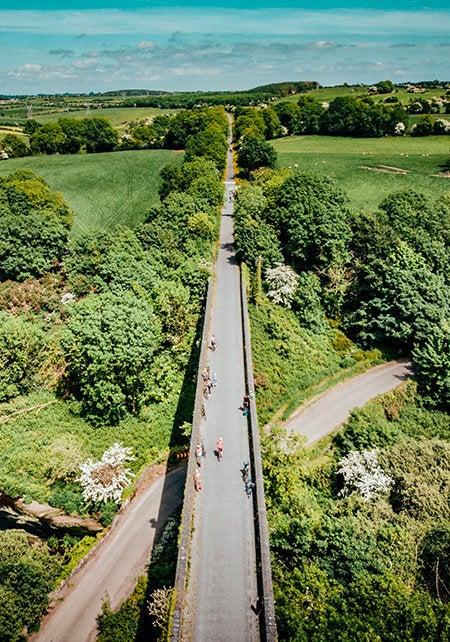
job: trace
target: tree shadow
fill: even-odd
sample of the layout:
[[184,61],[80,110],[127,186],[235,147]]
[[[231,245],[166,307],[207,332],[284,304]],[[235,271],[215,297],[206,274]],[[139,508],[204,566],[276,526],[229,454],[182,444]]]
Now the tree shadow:
[[[192,424],[197,385],[198,372],[202,340],[206,299],[205,297],[198,319],[191,351],[185,372],[172,427],[171,435],[169,444],[170,448],[158,517],[152,520],[152,526],[155,530],[155,544],[158,540],[168,521],[162,514],[162,508],[167,500],[173,500],[171,486],[167,478],[168,473],[175,467],[180,464],[180,448],[182,453],[189,449],[190,437],[186,437],[181,430],[181,426],[186,422]],[[157,640],[160,635],[152,625],[151,617],[148,612],[147,604],[154,589],[174,586],[178,552],[178,529],[177,527],[174,537],[174,541],[169,542],[169,551],[162,563],[157,562],[157,567],[152,563],[154,552],[151,557],[147,575],[147,588],[139,619],[135,642],[147,642],[153,640]],[[181,502],[179,509],[176,513],[178,526],[181,519]],[[181,458],[184,464],[188,459]]]

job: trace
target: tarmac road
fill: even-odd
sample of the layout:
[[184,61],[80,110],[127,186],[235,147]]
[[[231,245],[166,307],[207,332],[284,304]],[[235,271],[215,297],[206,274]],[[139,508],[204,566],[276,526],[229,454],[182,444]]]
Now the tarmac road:
[[[225,201],[222,211],[220,246],[216,267],[216,281],[211,313],[211,332],[215,335],[217,350],[209,352],[209,365],[211,373],[217,373],[218,386],[212,390],[211,398],[205,400],[206,420],[202,422],[201,435],[207,454],[199,469],[203,488],[195,497],[194,537],[192,538],[190,576],[187,594],[190,618],[184,625],[183,639],[198,642],[256,642],[260,640],[259,619],[254,610],[258,596],[253,505],[252,498],[247,496],[241,472],[244,461],[249,461],[248,424],[240,409],[245,391],[242,322],[240,300],[240,274],[234,251],[233,220],[233,194],[234,188],[232,157],[230,151],[228,155]],[[224,440],[224,458],[219,462],[214,453],[219,436]]]
[[108,595],[112,609],[117,608],[133,591],[138,578],[143,574],[150,557],[155,537],[167,520],[182,503],[186,469],[184,465],[164,475],[161,476],[142,492],[138,492],[135,498],[126,508],[117,523],[100,543],[95,552],[75,575],[71,584],[62,595],[62,601],[56,603],[45,617],[37,634],[32,635],[29,640],[33,642],[90,642],[97,638],[97,616],[101,614],[103,599]]
[[288,430],[306,435],[308,445],[314,443],[330,433],[338,429],[349,417],[353,409],[363,406],[374,397],[394,389],[412,374],[412,366],[410,361],[394,361],[377,366],[348,380],[342,382],[326,391],[298,409],[293,414],[284,424]]

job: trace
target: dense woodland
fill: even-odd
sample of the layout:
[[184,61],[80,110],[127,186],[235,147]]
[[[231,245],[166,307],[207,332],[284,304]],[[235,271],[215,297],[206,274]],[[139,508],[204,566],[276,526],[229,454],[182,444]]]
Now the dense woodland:
[[[303,95],[296,101],[259,109],[253,107],[235,110],[234,138],[239,186],[235,209],[236,250],[249,280],[256,391],[260,419],[265,424],[323,381],[394,356],[414,356],[417,379],[355,414],[342,432],[312,450],[287,437],[274,422],[263,451],[279,635],[281,640],[447,640],[450,634],[449,411],[450,321],[449,299],[450,200],[409,191],[392,193],[374,212],[352,211],[345,193],[328,177],[276,167],[276,154],[269,141],[289,129],[287,103],[302,113],[297,123],[314,122],[357,136],[395,134],[399,108],[347,100],[326,109]],[[48,502],[72,514],[90,514],[107,526],[118,507],[123,484],[101,499],[79,481],[79,467],[89,457],[100,458],[116,442],[117,473],[133,445],[133,460],[126,464],[136,474],[168,446],[174,450],[186,443],[191,418],[199,328],[217,233],[228,125],[224,109],[219,107],[187,110],[137,126],[120,144],[113,128],[98,119],[39,126],[30,122],[30,146],[40,153],[62,132],[58,153],[96,152],[134,144],[185,150],[183,165],[167,165],[161,173],[160,204],[149,209],[145,223],[133,229],[124,226],[74,239],[70,233],[74,215],[60,194],[53,193],[43,179],[26,170],[0,178],[0,397],[3,437],[11,448],[0,467],[0,491],[11,498],[26,497]],[[46,607],[48,593],[89,543],[72,537],[40,539],[13,528],[0,535],[1,640],[20,641],[24,627],[34,627]],[[125,639],[136,639],[136,612],[146,608],[146,582],[163,590],[174,565],[165,559],[154,575],[138,586],[137,593],[117,617],[105,608],[101,640],[124,640],[124,622],[133,623]],[[10,418],[34,404],[40,414]]]

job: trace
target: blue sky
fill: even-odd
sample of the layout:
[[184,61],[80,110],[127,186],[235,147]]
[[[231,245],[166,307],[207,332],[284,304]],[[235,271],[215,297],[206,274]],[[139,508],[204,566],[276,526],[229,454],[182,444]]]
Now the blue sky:
[[64,0],[0,0],[0,94],[23,94],[104,91],[131,88],[175,90],[237,90],[280,81],[316,80],[323,85],[371,83],[387,79],[398,82],[438,79],[450,81],[450,8],[448,0],[398,0],[394,3],[381,0],[323,0],[319,3],[295,0],[184,0],[128,0]]

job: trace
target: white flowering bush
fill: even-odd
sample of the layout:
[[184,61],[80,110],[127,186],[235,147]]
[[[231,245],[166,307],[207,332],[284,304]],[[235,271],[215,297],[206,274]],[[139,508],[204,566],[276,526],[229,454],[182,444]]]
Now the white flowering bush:
[[392,478],[386,475],[378,463],[378,449],[362,451],[350,451],[348,455],[339,461],[339,465],[338,474],[342,475],[344,479],[344,487],[341,492],[341,496],[347,496],[353,492],[357,492],[367,500],[369,500],[384,492],[388,491],[393,482]]
[[405,128],[406,130],[405,124],[402,122],[398,122],[396,125],[394,131],[396,136],[397,135],[403,135],[405,132]]
[[267,296],[276,303],[289,307],[291,304],[296,291],[299,277],[293,269],[281,263],[277,263],[276,267],[267,269],[265,275],[265,280],[267,281],[269,288]]
[[61,298],[61,304],[64,305],[76,301],[76,299],[75,295],[71,292],[66,292],[68,293],[63,294]]
[[85,500],[95,502],[108,502],[109,500],[120,501],[123,489],[129,484],[132,473],[130,470],[124,467],[124,462],[133,459],[131,447],[125,447],[119,443],[115,443],[112,447],[105,451],[100,461],[94,462],[90,459],[80,465],[81,475],[75,480],[81,483]]

